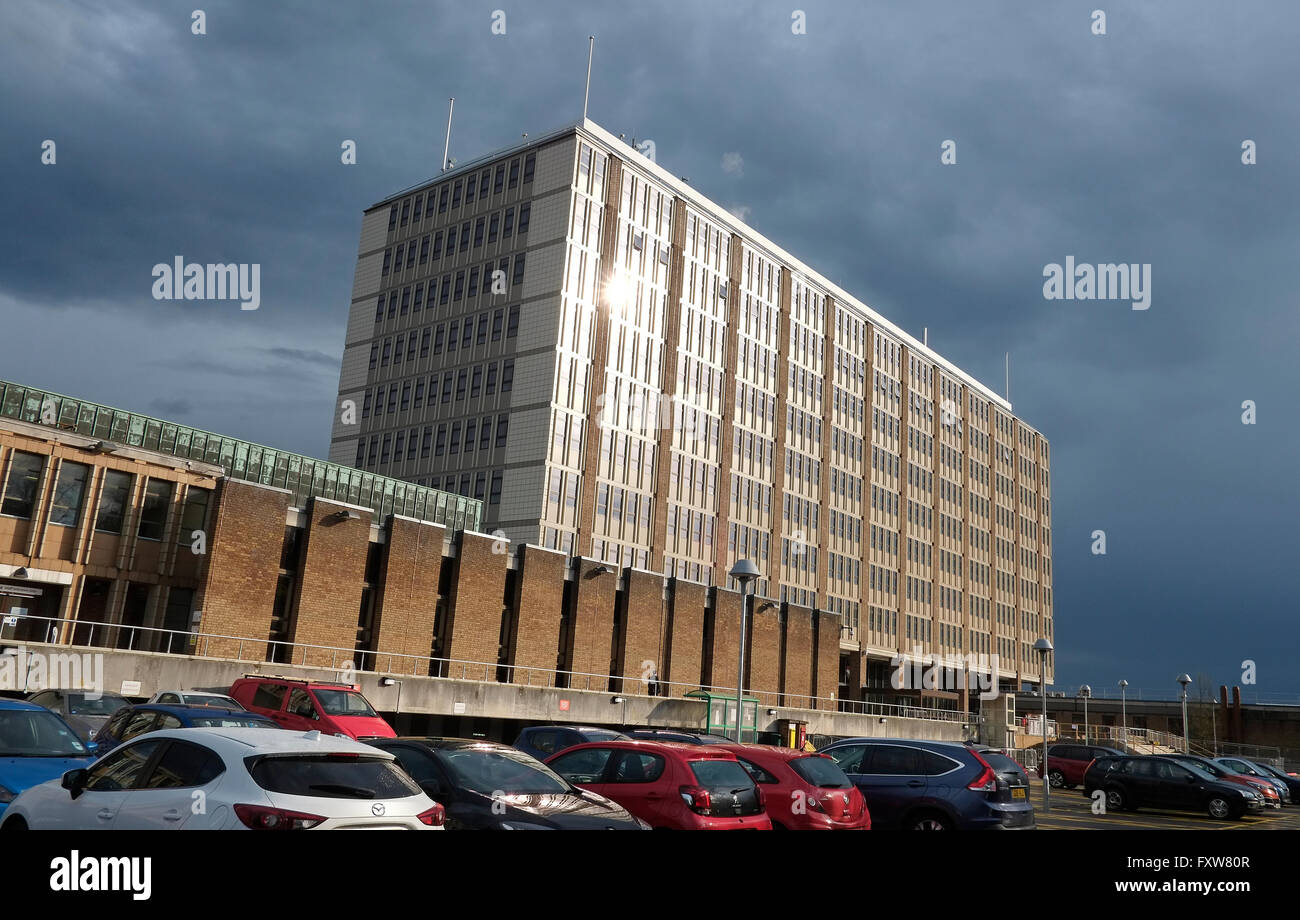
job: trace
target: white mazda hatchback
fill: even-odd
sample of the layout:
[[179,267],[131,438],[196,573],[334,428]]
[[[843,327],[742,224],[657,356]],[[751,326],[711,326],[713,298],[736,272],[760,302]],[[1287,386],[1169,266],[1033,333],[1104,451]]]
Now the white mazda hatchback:
[[134,829],[403,829],[418,830],[443,829],[444,809],[425,795],[387,752],[352,740],[329,735],[248,728],[186,728],[151,732],[121,746],[90,766],[25,790],[8,806],[0,829]]

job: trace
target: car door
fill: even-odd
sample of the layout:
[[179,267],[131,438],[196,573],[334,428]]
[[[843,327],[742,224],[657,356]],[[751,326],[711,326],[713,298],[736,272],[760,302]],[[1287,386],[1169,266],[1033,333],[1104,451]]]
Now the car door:
[[631,750],[619,750],[613,754],[603,788],[589,788],[619,803],[630,812],[655,826],[660,826],[667,821],[670,808],[675,804],[670,797],[678,794],[665,785],[666,758],[659,753]]
[[1163,807],[1183,809],[1199,809],[1205,790],[1204,784],[1189,770],[1172,760],[1163,760],[1156,765],[1156,782],[1153,788],[1153,794]]
[[269,716],[283,728],[290,728],[288,717],[284,710],[288,689],[286,685],[279,683],[265,681],[257,685],[253,693],[249,708],[253,711]]
[[126,792],[113,827],[117,830],[173,830],[187,828],[223,827],[229,814],[213,795],[226,769],[219,755],[202,744],[174,739],[162,739],[163,746],[134,787]]
[[128,793],[139,781],[152,758],[162,744],[161,740],[145,739],[136,743],[120,747],[90,767],[80,795],[73,799],[69,790],[67,800],[61,807],[49,809],[47,813],[40,816],[39,827],[44,829],[85,830],[108,829],[114,827],[118,813]]
[[862,788],[867,798],[873,818],[883,824],[894,824],[900,819],[905,809],[915,802],[925,797],[927,789],[927,779],[923,772],[919,750],[911,747],[889,744],[867,744],[861,767]]
[[[1127,793],[1130,803],[1134,805],[1158,805],[1160,798],[1159,791],[1155,788],[1157,784],[1155,765],[1150,759],[1135,758],[1124,763],[1122,773],[1117,777],[1123,790]],[[1121,771],[1115,771],[1118,775]]]

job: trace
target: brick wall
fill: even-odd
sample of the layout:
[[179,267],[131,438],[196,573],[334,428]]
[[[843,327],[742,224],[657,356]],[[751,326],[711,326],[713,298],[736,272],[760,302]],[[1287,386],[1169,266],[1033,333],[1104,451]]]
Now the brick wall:
[[[569,670],[602,675],[609,672],[613,645],[613,616],[617,583],[617,573],[594,559],[578,558],[577,565],[576,599],[572,617],[568,654]],[[575,676],[570,679],[570,686],[578,689],[609,690],[608,680]]]
[[623,679],[620,689],[629,693],[645,694],[649,692],[649,686],[643,676],[648,673],[658,676],[666,671],[663,656],[664,623],[666,614],[663,597],[664,581],[662,576],[640,570],[624,569],[624,589],[620,598],[622,620],[616,666]]
[[[565,578],[568,562],[566,554],[526,545],[519,548],[514,596],[511,600],[513,614],[507,640],[509,662],[521,668],[555,669],[557,663],[565,587]],[[516,669],[511,678],[513,683],[546,685],[553,680],[553,675]]]
[[[500,545],[494,537],[461,531],[458,540],[447,601],[446,622],[440,631],[442,642],[439,657],[495,665],[498,659],[508,555],[493,550]],[[495,669],[452,664],[443,676],[473,679],[495,679]]]
[[[430,655],[433,641],[446,530],[444,526],[394,516],[390,522],[381,570],[382,587],[376,601],[374,630],[376,652],[424,657]],[[380,653],[376,667],[404,674],[428,674],[428,664],[411,659],[393,658]]]
[[710,686],[723,688],[736,686],[737,680],[739,623],[741,606],[739,594],[715,587],[710,589],[710,602],[706,618],[711,625],[712,640],[706,650],[704,682]]
[[[355,647],[373,512],[317,498],[311,501],[307,515],[298,599],[291,635],[295,643],[349,650]],[[354,658],[345,652],[295,648],[294,661],[322,667],[341,668]],[[335,514],[350,511],[360,519],[339,519]]]
[[785,650],[783,664],[783,697],[781,705],[788,707],[807,708],[814,689],[814,662],[813,657],[814,613],[810,608],[786,604],[785,614]]
[[671,579],[671,601],[667,627],[667,669],[661,669],[661,679],[684,685],[671,687],[671,695],[679,696],[701,684],[704,650],[704,624],[706,607],[709,601],[708,589],[701,584]]
[[[207,577],[195,601],[196,608],[202,610],[200,632],[234,636],[269,637],[290,493],[283,490],[235,480],[223,480],[216,496],[215,524],[209,540]],[[209,640],[208,654],[223,657],[234,657],[241,654],[241,644],[233,641]],[[242,643],[242,657],[260,659],[267,653],[265,644]]]
[[834,703],[828,701],[836,695],[839,679],[839,642],[841,619],[838,614],[817,610],[816,615],[815,659],[814,663],[816,695],[823,698],[815,707],[820,709],[835,708]]
[[782,628],[780,617],[780,608],[777,602],[752,596],[749,601],[751,614],[746,631],[746,672],[745,691],[759,698],[759,705],[765,707],[778,705],[781,686]]

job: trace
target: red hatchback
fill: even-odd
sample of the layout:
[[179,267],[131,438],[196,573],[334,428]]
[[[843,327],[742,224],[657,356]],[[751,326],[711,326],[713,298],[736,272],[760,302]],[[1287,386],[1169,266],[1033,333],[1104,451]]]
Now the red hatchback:
[[800,830],[871,830],[871,818],[864,796],[833,759],[827,755],[768,745],[734,744],[718,745],[734,753],[742,765],[762,790],[768,815],[775,829]]
[[637,741],[607,741],[575,745],[549,758],[546,765],[569,781],[615,802],[656,829],[707,830],[773,829],[765,810],[763,793],[732,752],[719,746]]

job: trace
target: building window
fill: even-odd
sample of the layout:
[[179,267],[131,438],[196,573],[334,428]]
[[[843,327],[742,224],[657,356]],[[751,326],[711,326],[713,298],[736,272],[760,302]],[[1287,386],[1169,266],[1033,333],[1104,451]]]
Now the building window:
[[498,237],[500,222],[500,213],[495,213],[490,216],[488,235],[488,244],[492,243],[496,241]]
[[518,222],[518,233],[523,234],[527,232],[529,228],[531,207],[531,203],[523,203],[520,207]]
[[519,182],[519,171],[520,163],[518,158],[512,160],[509,166],[509,175],[508,188],[513,189],[517,187]]
[[30,518],[34,508],[38,482],[43,466],[43,456],[19,451],[13,451],[11,455],[9,476],[0,513],[22,518]]
[[50,523],[66,526],[75,526],[79,519],[83,504],[86,484],[90,468],[82,464],[65,462],[61,464],[53,496],[49,519]]
[[512,284],[515,285],[520,285],[523,281],[525,265],[525,253],[520,253],[515,257]]
[[502,193],[504,184],[505,170],[504,165],[496,166],[493,189],[493,194],[498,194]]
[[105,475],[96,523],[96,530],[116,534],[122,533],[124,515],[129,499],[133,477],[127,473],[109,469]]
[[504,447],[506,443],[508,430],[508,416],[503,415],[498,419],[496,431],[496,442],[495,446],[498,448]]
[[530,154],[525,158],[524,167],[523,182],[527,184],[532,182],[534,178],[535,172],[536,154]]
[[187,491],[184,505],[182,510],[180,534],[178,536],[178,542],[184,544],[192,542],[194,531],[202,531],[206,530],[208,509],[212,492],[206,489],[191,486]]
[[150,479],[146,485],[138,530],[138,538],[157,541],[162,539],[168,509],[172,493],[172,483],[164,480]]
[[495,363],[488,366],[487,378],[486,380],[485,391],[487,395],[494,395],[496,391],[497,373],[497,366]]
[[507,359],[503,364],[501,383],[501,393],[509,392],[512,390],[514,371],[514,359]]
[[499,504],[501,496],[503,475],[502,471],[495,471],[492,475],[489,497],[489,504],[494,505]]
[[506,337],[511,339],[517,335],[519,323],[519,306],[514,306],[509,309]]
[[503,230],[502,234],[504,239],[512,237],[514,226],[514,207],[506,208],[505,214]]

